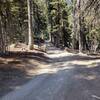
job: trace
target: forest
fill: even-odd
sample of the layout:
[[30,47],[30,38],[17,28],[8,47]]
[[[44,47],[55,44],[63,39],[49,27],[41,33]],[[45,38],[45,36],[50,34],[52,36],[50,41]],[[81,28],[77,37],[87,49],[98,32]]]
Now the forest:
[[0,0],[0,100],[100,100],[100,0]]
[[29,49],[33,49],[35,41],[39,39],[37,38],[42,38],[43,40],[47,40],[49,39],[56,47],[61,48],[67,47],[68,48],[75,50],[79,50],[79,52],[87,51],[92,52],[99,52],[100,46],[100,8],[99,10],[100,5],[100,1],[98,0],[84,0],[86,1],[80,0],[67,0],[69,1],[63,0],[43,0],[45,1],[39,0],[0,0],[0,50],[1,54],[6,52],[9,51],[9,45],[19,42],[24,43],[29,46],[28,47]]

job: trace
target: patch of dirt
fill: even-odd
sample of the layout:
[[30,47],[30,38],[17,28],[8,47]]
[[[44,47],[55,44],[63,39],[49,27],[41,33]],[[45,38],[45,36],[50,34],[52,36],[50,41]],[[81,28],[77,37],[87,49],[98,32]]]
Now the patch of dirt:
[[31,80],[34,75],[35,77],[35,73],[37,69],[38,70],[47,63],[48,58],[41,52],[37,51],[39,52],[30,51],[32,52],[10,52],[9,55],[8,55],[1,57],[0,58],[0,97],[1,97],[8,93],[9,92],[10,92],[16,89],[21,87],[22,85]]
[[[18,52],[18,51],[21,52],[25,51],[23,52],[29,52],[27,51],[31,52],[31,51],[31,50],[28,50],[28,45],[27,45],[23,43],[17,43],[9,45],[9,51],[13,51]],[[32,52],[34,51],[34,52],[40,51],[38,52],[46,52],[46,44],[44,43],[40,45],[34,44],[34,50],[33,49]]]

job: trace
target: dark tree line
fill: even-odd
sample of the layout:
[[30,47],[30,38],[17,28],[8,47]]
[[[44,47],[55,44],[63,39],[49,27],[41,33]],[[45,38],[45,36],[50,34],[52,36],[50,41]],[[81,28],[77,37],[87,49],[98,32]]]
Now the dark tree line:
[[13,43],[20,42],[28,44],[30,50],[31,48],[32,50],[34,43],[34,37],[38,36],[39,35],[40,37],[41,33],[43,33],[46,29],[47,25],[46,24],[46,18],[44,14],[43,7],[43,6],[39,5],[42,3],[38,3],[37,0],[19,0],[21,1],[15,0],[0,0],[0,52],[3,53],[4,53],[9,50],[8,49],[9,45]]
[[58,47],[62,46],[66,46],[68,47],[70,46],[71,38],[71,33],[68,17],[69,16],[68,13],[69,15],[67,3],[65,0],[48,0],[48,9],[49,17],[48,15],[49,19],[49,22],[51,26],[51,32],[50,30],[51,34],[51,41],[54,45]]
[[100,0],[51,0],[24,0],[0,0],[0,51],[1,53],[5,53],[9,49],[9,45],[13,43],[20,42],[25,43],[28,45],[29,49],[33,49],[34,47],[34,38],[37,38],[48,39],[57,47],[67,47],[74,50],[79,50],[79,52],[88,51],[96,52],[100,47]]
[[[97,52],[95,51],[99,48],[100,42],[100,25],[99,27],[100,21],[100,16],[99,18],[100,14],[99,16],[100,11],[99,4],[100,6],[100,1],[98,0],[84,0],[86,1],[80,0],[73,0],[73,11],[72,9],[73,13],[73,46],[74,50],[76,48],[78,48],[80,52],[82,52],[84,50],[88,50],[93,52]],[[78,47],[77,46],[78,43]]]

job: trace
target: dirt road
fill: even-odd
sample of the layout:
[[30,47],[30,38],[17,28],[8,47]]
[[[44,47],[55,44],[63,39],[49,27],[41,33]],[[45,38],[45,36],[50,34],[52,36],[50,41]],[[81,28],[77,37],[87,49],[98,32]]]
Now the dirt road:
[[43,66],[43,68],[37,71],[36,74],[37,74],[29,83],[25,85],[20,89],[10,93],[1,99],[0,100],[100,100],[100,62],[99,58],[93,57],[89,57],[81,55],[76,55],[65,52],[57,49],[53,47],[49,48],[47,56],[51,59],[49,64]]

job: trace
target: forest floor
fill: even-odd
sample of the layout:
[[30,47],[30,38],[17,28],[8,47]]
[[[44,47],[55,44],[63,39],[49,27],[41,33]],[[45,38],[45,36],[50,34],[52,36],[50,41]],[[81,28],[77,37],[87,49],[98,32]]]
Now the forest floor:
[[[65,51],[56,48],[48,44],[47,54],[39,51],[27,52],[12,52],[11,56],[1,57],[0,60],[0,97],[6,94],[8,94],[1,99],[2,100],[100,100],[100,57],[95,56],[91,56],[75,54],[69,53]],[[11,91],[15,91],[10,93],[7,93]]]

